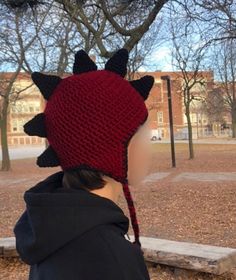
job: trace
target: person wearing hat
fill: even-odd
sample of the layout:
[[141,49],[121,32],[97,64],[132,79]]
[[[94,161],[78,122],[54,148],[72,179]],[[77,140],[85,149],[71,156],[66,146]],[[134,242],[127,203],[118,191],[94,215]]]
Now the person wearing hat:
[[[63,79],[58,76],[37,72],[33,72],[31,76],[46,101],[44,112],[38,114],[24,125],[24,131],[29,135],[34,135],[47,138],[49,145],[37,159],[37,166],[42,167],[53,167],[60,166],[62,170],[52,174],[24,192],[24,197],[26,208],[14,226],[14,232],[16,240],[16,249],[20,257],[26,264],[30,265],[29,280],[146,280],[150,279],[139,237],[139,227],[129,185],[136,186],[147,174],[151,156],[149,122],[148,112],[145,103],[155,79],[151,76],[146,75],[139,79],[128,81],[125,77],[127,73],[128,51],[123,47],[114,53],[105,64],[104,69],[98,70],[95,63],[83,49],[79,50],[75,55],[75,60],[73,66],[73,74]],[[134,234],[134,242],[128,240],[129,219],[117,203],[122,191],[127,202]]]

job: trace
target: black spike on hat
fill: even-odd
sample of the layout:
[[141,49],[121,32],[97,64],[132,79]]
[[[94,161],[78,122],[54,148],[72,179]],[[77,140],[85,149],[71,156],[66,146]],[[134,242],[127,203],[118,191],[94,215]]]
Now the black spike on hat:
[[140,93],[144,100],[146,100],[153,85],[154,81],[154,80],[153,76],[147,75],[141,78],[136,80],[130,81],[130,84]]
[[73,66],[73,74],[78,74],[86,72],[93,71],[97,70],[97,66],[84,50],[79,50],[75,55],[75,60]]
[[105,70],[108,70],[116,73],[123,77],[125,77],[125,76],[127,72],[128,53],[127,49],[123,48],[121,49],[120,49],[116,52],[114,54],[106,63],[105,66]]
[[46,132],[45,122],[45,118],[44,113],[40,113],[35,116],[31,120],[24,124],[23,129],[24,127],[24,132],[28,134],[29,135],[43,137],[47,137]]
[[38,72],[33,72],[31,75],[33,81],[37,86],[40,90],[44,98],[44,99],[48,100],[52,94],[54,90],[60,82],[61,80],[61,78],[57,76],[52,75],[48,75]]

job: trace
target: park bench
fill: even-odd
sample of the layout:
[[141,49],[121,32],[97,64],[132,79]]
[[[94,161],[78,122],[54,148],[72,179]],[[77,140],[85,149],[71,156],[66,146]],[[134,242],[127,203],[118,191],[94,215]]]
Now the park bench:
[[[210,273],[218,275],[228,272],[233,268],[236,267],[236,249],[232,248],[208,245],[196,243],[184,242],[155,238],[141,236],[140,239],[144,253],[145,260],[149,262],[168,265],[173,267],[202,272]],[[134,236],[130,234],[130,241],[134,241]]]
[[[140,239],[144,253],[145,261],[156,264],[162,264],[177,268],[209,273],[219,275],[229,271],[236,266],[236,249],[232,248],[216,246],[185,242],[175,241],[163,239],[140,236]],[[15,246],[15,237],[9,237],[7,238],[0,238],[0,257],[9,257],[18,256]],[[130,241],[134,241],[134,236],[130,234]]]

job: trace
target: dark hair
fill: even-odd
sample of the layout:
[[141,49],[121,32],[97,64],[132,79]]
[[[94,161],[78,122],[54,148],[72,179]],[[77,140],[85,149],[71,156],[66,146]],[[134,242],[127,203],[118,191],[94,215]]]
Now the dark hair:
[[104,174],[101,172],[94,170],[74,168],[73,169],[65,170],[64,173],[62,183],[64,187],[71,188],[80,189],[78,188],[83,188],[87,190],[91,190],[100,189],[104,187],[107,182],[103,179]]

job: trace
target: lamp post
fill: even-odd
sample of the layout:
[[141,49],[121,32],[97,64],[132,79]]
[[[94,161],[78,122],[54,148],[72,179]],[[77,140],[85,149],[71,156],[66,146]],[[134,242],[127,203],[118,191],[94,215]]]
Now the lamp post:
[[168,76],[161,76],[162,81],[163,80],[166,80],[167,84],[168,103],[169,119],[170,132],[171,148],[172,163],[172,167],[176,167],[175,152],[174,138],[173,123],[173,116],[172,109],[171,94],[170,77]]

